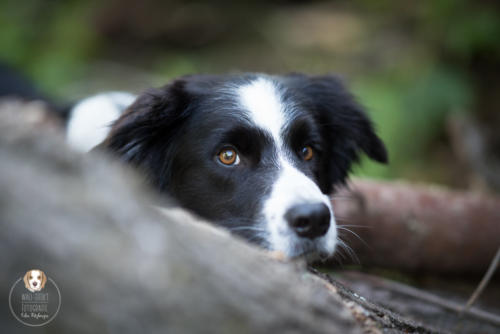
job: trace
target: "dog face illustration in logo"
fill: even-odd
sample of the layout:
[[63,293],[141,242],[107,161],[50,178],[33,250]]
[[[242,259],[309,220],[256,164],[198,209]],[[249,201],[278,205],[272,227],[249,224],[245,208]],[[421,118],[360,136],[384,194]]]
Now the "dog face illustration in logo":
[[46,283],[47,279],[47,278],[43,271],[37,269],[33,269],[28,271],[27,271],[23,278],[25,285],[26,289],[27,289],[32,292],[34,292],[41,291],[44,287]]

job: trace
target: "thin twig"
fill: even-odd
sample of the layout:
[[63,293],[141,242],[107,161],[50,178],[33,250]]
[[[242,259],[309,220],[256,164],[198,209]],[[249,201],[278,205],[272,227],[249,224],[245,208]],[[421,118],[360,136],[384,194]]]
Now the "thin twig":
[[493,275],[495,271],[498,266],[500,259],[500,247],[499,247],[494,258],[493,259],[487,271],[476,289],[471,296],[466,304],[460,312],[460,316],[465,312],[467,312],[470,308],[476,301],[481,294]]

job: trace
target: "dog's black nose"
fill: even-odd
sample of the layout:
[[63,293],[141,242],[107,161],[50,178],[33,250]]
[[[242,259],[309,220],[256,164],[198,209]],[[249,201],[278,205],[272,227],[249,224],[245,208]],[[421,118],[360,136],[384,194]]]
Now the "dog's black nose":
[[313,239],[325,235],[329,229],[331,216],[330,211],[326,205],[322,203],[316,203],[314,204],[304,204],[296,205],[289,209],[285,215],[285,219],[287,220],[289,225],[295,232],[298,236]]

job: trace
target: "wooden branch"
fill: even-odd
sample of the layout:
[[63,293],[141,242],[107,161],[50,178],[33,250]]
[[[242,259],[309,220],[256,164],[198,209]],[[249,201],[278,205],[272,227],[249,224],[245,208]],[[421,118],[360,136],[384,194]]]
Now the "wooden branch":
[[334,208],[339,224],[355,232],[359,237],[344,231],[341,236],[357,255],[363,265],[368,265],[422,272],[427,271],[439,273],[461,273],[484,274],[500,243],[500,198],[485,194],[458,192],[451,191],[436,187],[413,185],[402,183],[355,180],[349,185],[349,189],[343,189],[333,198]]

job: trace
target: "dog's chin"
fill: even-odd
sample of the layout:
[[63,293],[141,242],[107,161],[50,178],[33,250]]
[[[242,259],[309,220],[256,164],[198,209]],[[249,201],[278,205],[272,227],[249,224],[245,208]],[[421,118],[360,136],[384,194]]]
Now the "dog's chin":
[[326,241],[324,237],[313,240],[294,238],[288,243],[286,248],[278,251],[284,252],[283,253],[286,257],[292,259],[302,259],[309,263],[320,261],[325,261],[329,258],[333,256],[335,249],[335,245],[329,245]]
[[320,237],[311,239],[299,237],[288,228],[284,229],[277,229],[278,233],[269,233],[267,236],[267,245],[270,250],[282,253],[286,258],[293,259],[301,258],[304,259],[308,262],[325,261],[333,256],[337,245],[337,232],[335,222],[331,221],[331,226],[326,234]]

